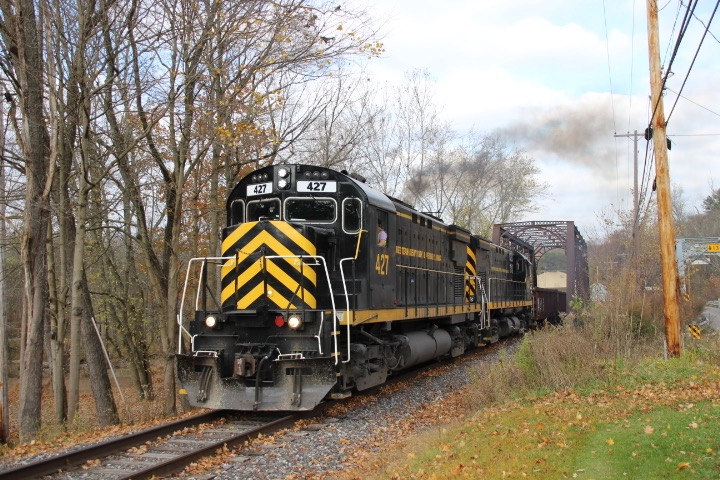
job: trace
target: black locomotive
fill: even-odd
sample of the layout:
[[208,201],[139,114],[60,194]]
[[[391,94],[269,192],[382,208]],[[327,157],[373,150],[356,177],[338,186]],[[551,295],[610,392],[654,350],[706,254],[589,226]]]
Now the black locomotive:
[[227,200],[227,225],[222,232],[222,257],[192,259],[189,266],[183,308],[192,317],[188,322],[180,316],[178,371],[183,390],[192,405],[216,409],[257,410],[311,410],[325,398],[342,398],[383,383],[391,373],[440,357],[462,355],[466,349],[477,347],[532,326],[532,275],[527,246],[505,249],[456,225],[448,225],[374,189],[357,176],[311,165],[274,165],[257,170],[240,180]]

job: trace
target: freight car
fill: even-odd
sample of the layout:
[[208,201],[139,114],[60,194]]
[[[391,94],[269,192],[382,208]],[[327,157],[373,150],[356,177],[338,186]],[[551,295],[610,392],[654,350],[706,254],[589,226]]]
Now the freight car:
[[311,410],[325,398],[342,398],[384,383],[390,374],[441,357],[452,357],[533,326],[532,266],[521,248],[503,248],[456,225],[450,225],[372,188],[359,176],[311,165],[272,165],[250,173],[235,186],[227,199],[227,225],[222,232],[221,256],[191,259],[180,312],[177,363],[182,390],[192,405],[216,409],[257,410]]

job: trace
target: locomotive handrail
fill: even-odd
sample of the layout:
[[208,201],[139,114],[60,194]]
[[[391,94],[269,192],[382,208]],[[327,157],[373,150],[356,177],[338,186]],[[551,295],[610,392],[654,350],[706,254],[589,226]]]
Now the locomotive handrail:
[[197,310],[198,303],[200,302],[200,293],[202,289],[200,283],[203,277],[203,272],[210,261],[216,261],[221,262],[236,257],[197,257],[189,260],[187,267],[183,291],[179,311],[177,315],[177,322],[179,326],[178,343],[178,354],[182,354],[182,345],[183,333],[188,337],[191,342],[191,349],[194,349],[194,337],[184,326],[183,317],[184,313],[185,303],[192,265],[197,262],[201,262],[201,266],[200,275],[198,280],[199,284],[197,289],[194,308]]
[[480,295],[481,301],[481,324],[483,328],[487,328],[490,324],[487,309],[489,301],[488,297],[485,291],[485,288],[482,283],[477,281],[481,277],[475,276],[476,285],[479,286]]
[[[180,306],[180,310],[177,316],[177,321],[179,326],[178,345],[178,354],[182,354],[182,345],[183,333],[187,336],[191,343],[191,350],[194,351],[194,336],[184,326],[183,318],[188,286],[190,279],[190,274],[193,263],[201,262],[201,273],[199,283],[202,279],[202,272],[210,261],[224,262],[228,260],[235,260],[237,256],[228,256],[224,257],[200,257],[189,259]],[[326,262],[324,257],[316,255],[268,255],[264,258],[272,259],[279,258],[288,259],[292,258],[307,259],[312,259],[316,262],[315,265],[322,265],[328,286],[333,314],[333,331],[337,331],[337,311],[335,303],[334,295]],[[319,352],[322,356],[322,343],[321,336],[324,319],[324,315],[320,315],[319,335],[313,335],[318,341]],[[339,356],[337,340],[337,335],[334,335],[334,350],[336,353],[335,363],[337,366]],[[196,294],[195,305],[196,311],[200,298],[201,285],[198,285],[198,290]]]
[[[348,363],[351,359],[350,336],[351,338],[350,317],[350,305],[349,296],[347,290],[346,279],[345,275],[343,262],[348,261],[352,261],[356,260],[357,256],[355,258],[351,257],[344,258],[339,261],[340,271],[343,288],[343,293],[345,298],[346,304],[346,316],[347,324],[346,322],[347,338],[347,360],[343,361],[343,363]],[[335,337],[337,338],[337,334]]]
[[[353,261],[358,259],[359,255],[362,236],[363,234],[369,232],[363,229],[358,232],[358,238],[356,243],[355,256],[353,257],[347,257],[340,260],[339,263],[342,284],[343,286],[343,292],[346,304],[346,317],[347,321],[346,325],[347,335],[347,360],[343,361],[343,363],[349,363],[351,360],[351,343],[350,306],[349,296],[348,294],[343,262],[348,261]],[[336,343],[336,352],[337,350],[337,341]],[[337,340],[337,335],[335,335],[335,336]]]

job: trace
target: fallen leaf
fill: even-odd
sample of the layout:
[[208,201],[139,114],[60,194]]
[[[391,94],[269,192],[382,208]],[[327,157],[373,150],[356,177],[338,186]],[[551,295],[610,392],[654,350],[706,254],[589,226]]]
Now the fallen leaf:
[[682,470],[687,468],[690,467],[690,463],[686,462],[680,462],[678,465],[678,470]]
[[650,434],[654,433],[654,428],[652,426],[648,425],[646,426],[645,426],[644,430],[646,434]]
[[614,445],[615,443],[615,442],[612,438],[608,438],[610,439],[607,439],[606,443],[609,445]]

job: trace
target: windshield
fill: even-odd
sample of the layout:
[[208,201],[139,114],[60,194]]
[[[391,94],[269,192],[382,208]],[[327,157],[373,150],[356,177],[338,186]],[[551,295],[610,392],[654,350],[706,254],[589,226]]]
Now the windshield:
[[304,198],[294,198],[285,200],[285,219],[288,221],[304,222],[323,223],[333,223],[336,218],[336,202],[332,199]]
[[280,199],[266,199],[261,201],[254,201],[248,202],[247,209],[247,221],[258,221],[262,217],[266,218],[269,220],[280,220]]

